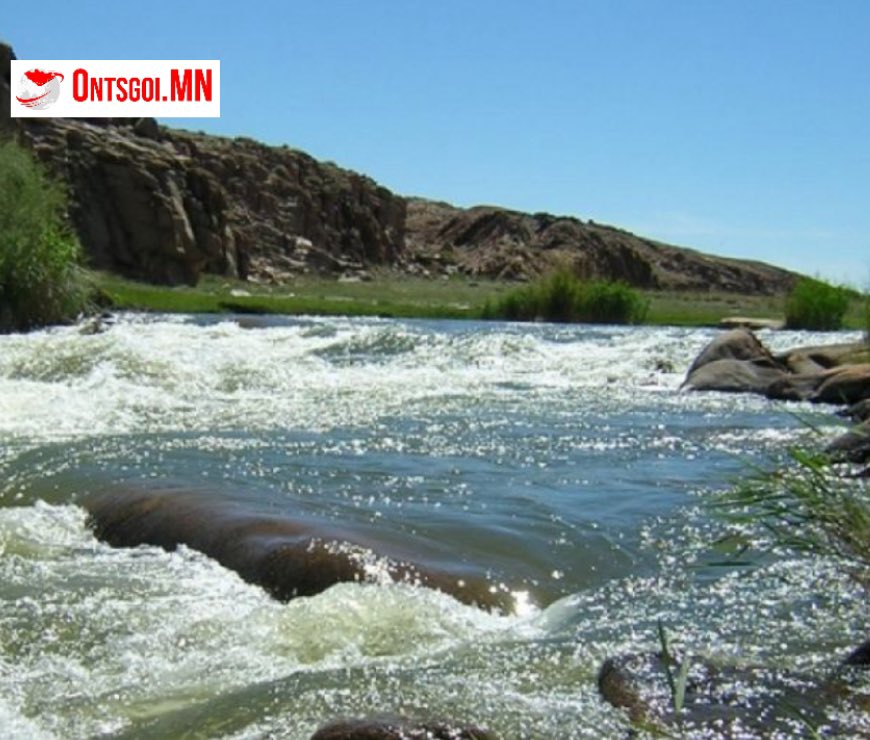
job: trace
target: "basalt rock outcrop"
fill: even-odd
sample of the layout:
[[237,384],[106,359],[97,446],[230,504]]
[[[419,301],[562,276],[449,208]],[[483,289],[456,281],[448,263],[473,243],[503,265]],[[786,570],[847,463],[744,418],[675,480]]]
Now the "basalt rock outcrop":
[[[70,217],[92,266],[131,277],[168,284],[192,283],[206,273],[277,283],[307,272],[331,275],[363,274],[373,267],[386,267],[413,274],[434,275],[462,274],[507,279],[529,279],[557,266],[571,265],[583,276],[623,280],[637,287],[733,291],[774,294],[788,290],[796,275],[761,263],[719,258],[649,240],[615,228],[573,218],[523,213],[492,207],[461,209],[442,203],[398,196],[369,178],[283,146],[267,146],[246,138],[226,138],[168,128],[151,119],[10,119],[6,108],[0,108],[0,130],[14,135],[67,184],[71,197]],[[0,44],[0,97],[9,100],[11,47]]]

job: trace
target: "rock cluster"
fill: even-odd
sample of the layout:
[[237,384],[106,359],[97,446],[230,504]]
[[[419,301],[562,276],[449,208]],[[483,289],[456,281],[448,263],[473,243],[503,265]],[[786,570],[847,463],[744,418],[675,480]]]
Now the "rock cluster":
[[[863,713],[870,709],[870,696],[852,691],[848,673],[866,671],[870,663],[870,641],[865,641],[849,654],[826,681],[795,674],[771,675],[768,669],[714,665],[700,657],[690,658],[682,705],[677,707],[672,681],[678,667],[673,656],[658,654],[627,654],[607,659],[598,674],[599,691],[606,701],[626,711],[634,723],[659,733],[708,734],[731,736],[790,736],[810,726],[824,728],[824,733],[837,734],[841,728],[829,719],[831,706],[840,705]],[[842,413],[859,424],[833,441],[826,450],[832,459],[866,465],[870,460],[870,346],[861,342],[797,348],[774,356],[749,329],[739,328],[721,333],[701,351],[690,367],[683,387],[695,391],[752,392],[775,398],[848,405]],[[865,468],[861,476],[870,475],[870,466]]]
[[857,404],[870,398],[870,345],[860,342],[822,346],[800,347],[774,356],[748,329],[733,329],[718,336],[701,352],[689,369],[682,388],[694,390],[759,393],[773,399],[805,401],[834,404]]
[[684,389],[698,391],[746,392],[764,395],[772,399],[805,401],[849,406],[842,414],[853,418],[859,424],[829,444],[827,451],[836,459],[857,463],[870,462],[870,345],[860,342],[796,348],[774,356],[748,329],[734,329],[718,335],[698,356],[690,367],[683,385]]
[[[583,276],[625,281],[637,287],[771,293],[788,291],[796,275],[759,263],[718,258],[648,240],[625,231],[573,218],[521,213],[494,207],[461,209],[442,203],[396,195],[367,177],[315,159],[300,151],[263,145],[247,138],[225,138],[163,127],[152,119],[9,119],[7,109],[0,109],[0,131],[15,135],[67,184],[71,197],[70,216],[92,265],[130,277],[167,284],[192,283],[205,273],[278,283],[307,272],[360,279],[377,266],[427,276],[459,274],[507,279],[530,279],[556,266],[572,265]],[[9,100],[11,47],[0,44],[0,97]]]

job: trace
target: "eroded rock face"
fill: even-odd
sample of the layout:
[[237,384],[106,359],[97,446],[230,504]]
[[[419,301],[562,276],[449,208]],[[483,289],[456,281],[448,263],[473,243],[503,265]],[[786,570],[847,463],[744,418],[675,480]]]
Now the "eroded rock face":
[[[159,126],[154,120],[100,119],[9,119],[8,110],[0,105],[0,130],[11,131],[69,185],[72,219],[92,266],[159,283],[193,283],[204,273],[279,283],[306,272],[358,276],[371,267],[386,266],[415,274],[442,275],[456,274],[527,280],[557,266],[571,265],[584,277],[621,280],[637,287],[783,293],[795,282],[795,274],[758,263],[718,258],[644,239],[626,231],[573,218],[521,213],[494,207],[459,209],[443,203],[400,197],[366,177],[285,147],[266,146],[249,139],[211,136]],[[0,43],[0,92],[8,100],[11,48]]]
[[368,719],[339,720],[324,726],[313,735],[311,740],[497,740],[497,736],[486,729],[452,722],[424,722],[401,717],[377,717]]
[[[308,271],[335,273],[399,262],[404,245],[405,201],[369,179],[284,147],[269,147],[245,138],[228,139],[161,127],[152,119],[10,119],[7,108],[0,108],[0,130],[15,133],[69,188],[71,200],[70,216],[92,266],[157,283],[194,283],[205,272],[236,277],[278,281]],[[5,101],[9,99],[11,47],[0,44],[0,87]]]
[[226,139],[167,129],[145,120],[127,123],[74,121],[59,119],[21,120],[20,136],[43,161],[70,186],[72,220],[93,266],[161,284],[194,283],[204,273],[277,282],[305,272],[339,273],[398,262],[403,252],[405,201],[365,177],[318,162],[300,152],[261,145],[247,139]]
[[213,175],[188,158],[182,162],[172,145],[138,135],[128,126],[61,119],[33,119],[21,124],[21,136],[47,166],[71,185],[71,218],[93,266],[129,276],[166,284],[195,283],[207,266],[227,261],[233,237],[227,228],[227,211],[223,188]]
[[451,265],[466,274],[505,279],[531,279],[556,267],[570,265],[583,277],[624,281],[636,287],[682,290],[719,290],[724,292],[785,293],[794,283],[795,275],[761,263],[717,258],[643,238],[624,230],[570,217],[562,217],[544,213],[530,214],[489,206],[461,209],[445,204],[412,197],[408,200],[407,243],[409,257],[437,271]]

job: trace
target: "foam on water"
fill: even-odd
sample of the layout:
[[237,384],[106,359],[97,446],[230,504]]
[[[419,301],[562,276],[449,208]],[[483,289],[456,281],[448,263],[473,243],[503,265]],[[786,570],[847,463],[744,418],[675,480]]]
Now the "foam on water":
[[[704,331],[631,329],[581,330],[567,326],[554,328],[477,325],[453,332],[433,331],[429,324],[362,320],[308,320],[250,330],[231,320],[204,327],[169,316],[158,320],[128,315],[103,334],[83,335],[74,328],[54,329],[29,335],[0,336],[0,433],[40,440],[99,434],[172,430],[269,429],[288,427],[328,429],[338,425],[359,425],[432,402],[461,404],[495,400],[509,404],[519,394],[532,394],[545,402],[560,393],[609,388],[604,408],[611,411],[615,398],[631,405],[638,394],[676,389],[690,359],[711,335]],[[584,398],[595,406],[597,392]]]
[[499,640],[516,625],[516,619],[493,615],[463,605],[438,592],[410,586],[337,585],[318,597],[279,604],[209,559],[183,548],[171,554],[152,547],[118,551],[96,542],[84,523],[85,513],[76,507],[39,504],[29,507],[0,509],[0,576],[4,584],[4,601],[0,603],[4,696],[17,698],[27,715],[40,718],[43,730],[71,738],[123,727],[126,722],[190,705],[222,693],[299,672],[342,670],[399,661],[408,664],[435,659],[466,643]]
[[[656,648],[655,621],[664,619],[680,644],[712,658],[823,673],[867,632],[863,591],[826,560],[780,556],[746,575],[708,569],[709,545],[722,532],[698,501],[744,468],[741,459],[778,451],[809,433],[778,405],[756,397],[678,393],[686,366],[713,334],[706,330],[455,324],[338,319],[263,319],[254,330],[235,320],[124,316],[104,334],[83,335],[74,327],[0,338],[0,725],[18,737],[172,737],[195,729],[201,736],[303,738],[332,717],[386,712],[454,717],[490,726],[506,738],[624,736],[628,721],[598,698],[594,676],[606,656]],[[312,598],[279,604],[206,557],[189,550],[112,549],[94,540],[76,503],[88,492],[118,485],[146,486],[178,481],[268,513],[301,514],[344,525],[413,552],[437,567],[477,568],[496,586],[523,598],[523,613],[499,617],[467,607],[442,594],[404,584],[340,585]],[[777,349],[832,338],[782,333],[764,336]],[[827,413],[793,403],[787,407],[830,425]],[[867,729],[860,716],[850,726]]]

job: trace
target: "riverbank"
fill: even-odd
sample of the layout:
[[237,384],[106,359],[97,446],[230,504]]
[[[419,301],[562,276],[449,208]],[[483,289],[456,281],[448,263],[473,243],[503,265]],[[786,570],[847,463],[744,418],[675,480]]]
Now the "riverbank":
[[[412,277],[385,270],[372,272],[366,279],[342,280],[305,276],[283,285],[266,285],[209,276],[203,279],[197,287],[167,287],[132,281],[107,273],[93,273],[93,282],[108,305],[115,309],[175,313],[256,313],[285,315],[376,316],[395,318],[478,319],[487,302],[516,287],[514,282],[470,279],[457,275],[444,280]],[[784,297],[711,292],[643,291],[643,297],[650,302],[645,324],[656,326],[717,326],[725,317],[738,316],[777,320],[784,316]],[[845,319],[844,329],[863,329],[861,301],[855,299]]]

